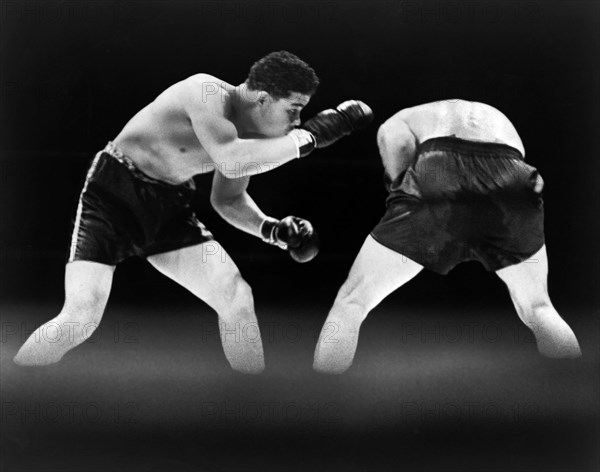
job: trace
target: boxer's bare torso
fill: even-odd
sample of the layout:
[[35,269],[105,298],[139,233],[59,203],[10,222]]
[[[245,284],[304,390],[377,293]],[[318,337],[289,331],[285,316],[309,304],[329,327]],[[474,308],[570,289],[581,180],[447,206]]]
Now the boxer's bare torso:
[[[132,117],[114,140],[115,144],[134,161],[138,168],[151,177],[174,184],[178,184],[189,179],[194,175],[211,171],[215,168],[211,158],[201,144],[196,135],[188,112],[190,105],[226,118],[237,127],[232,104],[235,87],[215,77],[205,74],[198,74],[175,84],[165,90],[152,102]],[[242,135],[244,130],[238,129],[238,133]]]
[[486,104],[455,99],[430,103],[402,110],[397,116],[405,121],[420,143],[435,137],[454,135],[459,138],[476,141],[503,143],[516,148],[524,155],[524,148],[521,140],[515,128],[505,115],[498,110]]
[[524,146],[515,128],[504,114],[487,104],[453,99],[420,105],[402,110],[391,117],[381,126],[378,136],[378,142],[382,159],[388,175],[392,180],[414,162],[418,145],[429,139],[447,136],[453,136],[466,140],[505,144],[515,148],[525,155]]

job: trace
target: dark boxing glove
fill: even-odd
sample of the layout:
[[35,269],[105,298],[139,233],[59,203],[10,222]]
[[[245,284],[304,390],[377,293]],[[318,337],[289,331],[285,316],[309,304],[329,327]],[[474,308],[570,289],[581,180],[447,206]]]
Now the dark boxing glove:
[[363,102],[355,100],[348,100],[339,105],[335,110],[331,109],[324,110],[304,123],[301,128],[311,133],[314,137],[316,141],[316,148],[323,148],[332,144],[341,138],[353,132],[367,127],[373,119],[373,113],[370,107]]
[[281,248],[287,250],[292,258],[296,261],[301,263],[310,261],[318,254],[319,248],[319,239],[310,222],[306,220],[293,216],[289,216],[280,221],[273,218],[267,218],[261,225],[260,230],[263,241]]

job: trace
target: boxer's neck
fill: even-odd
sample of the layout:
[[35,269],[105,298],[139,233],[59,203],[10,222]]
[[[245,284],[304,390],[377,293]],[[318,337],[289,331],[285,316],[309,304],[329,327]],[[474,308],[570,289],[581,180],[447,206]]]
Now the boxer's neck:
[[240,131],[246,134],[258,133],[258,128],[256,123],[257,117],[257,110],[260,105],[260,101],[265,99],[265,92],[257,91],[250,89],[245,82],[235,87],[231,95],[232,99],[233,120]]

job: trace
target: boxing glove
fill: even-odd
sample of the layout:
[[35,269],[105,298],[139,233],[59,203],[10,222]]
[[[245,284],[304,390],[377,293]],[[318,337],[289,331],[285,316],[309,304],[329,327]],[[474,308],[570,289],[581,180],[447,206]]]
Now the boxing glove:
[[315,148],[323,148],[332,144],[341,138],[353,132],[367,127],[373,119],[373,113],[370,107],[363,102],[355,100],[348,100],[339,105],[335,110],[331,109],[324,110],[304,123],[300,128],[309,132],[314,136],[316,143]]
[[319,253],[319,239],[310,222],[306,220],[293,216],[289,216],[281,220],[270,218],[265,219],[261,225],[260,230],[263,241],[281,248],[288,251],[291,257],[296,261],[302,263],[312,260]]

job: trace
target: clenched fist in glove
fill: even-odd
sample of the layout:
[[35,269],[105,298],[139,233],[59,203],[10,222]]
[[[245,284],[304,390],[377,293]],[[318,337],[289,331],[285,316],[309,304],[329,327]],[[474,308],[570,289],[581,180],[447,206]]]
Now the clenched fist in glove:
[[292,130],[289,134],[295,141],[299,151],[299,158],[307,155],[316,148],[321,148],[329,146],[341,138],[357,130],[363,129],[369,125],[373,119],[373,113],[370,107],[363,102],[356,100],[348,100],[339,105],[336,109],[328,109],[319,113],[307,121],[298,129]]
[[288,251],[291,257],[296,261],[301,263],[310,261],[318,254],[319,248],[319,239],[310,222],[306,220],[293,216],[289,216],[281,220],[277,220],[273,218],[267,218],[261,225],[260,230],[263,240],[268,243],[279,247]]

